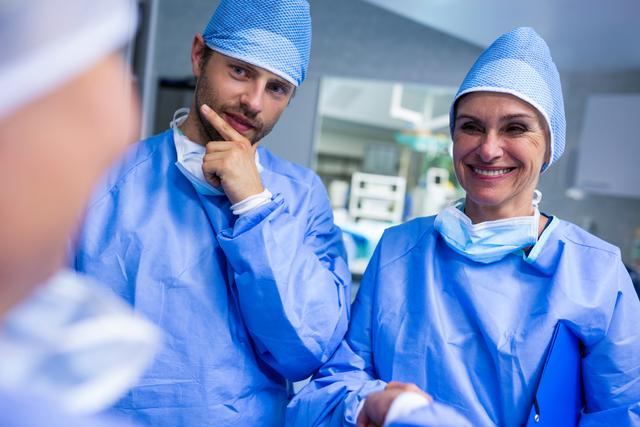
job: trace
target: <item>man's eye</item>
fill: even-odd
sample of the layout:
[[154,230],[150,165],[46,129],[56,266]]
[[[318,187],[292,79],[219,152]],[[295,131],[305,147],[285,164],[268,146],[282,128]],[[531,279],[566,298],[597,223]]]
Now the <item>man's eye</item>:
[[288,88],[283,85],[279,84],[272,84],[268,86],[268,89],[273,93],[277,95],[284,95],[288,94],[289,90]]
[[247,74],[247,70],[241,67],[237,66],[232,66],[231,68],[234,75],[238,76],[239,77],[245,77]]

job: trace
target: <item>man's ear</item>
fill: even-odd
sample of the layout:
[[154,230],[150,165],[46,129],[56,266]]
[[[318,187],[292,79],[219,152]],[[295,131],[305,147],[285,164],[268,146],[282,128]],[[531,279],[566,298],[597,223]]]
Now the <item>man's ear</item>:
[[192,71],[195,77],[198,79],[201,73],[202,57],[206,48],[202,35],[198,32],[194,37],[192,44],[191,57],[192,67]]

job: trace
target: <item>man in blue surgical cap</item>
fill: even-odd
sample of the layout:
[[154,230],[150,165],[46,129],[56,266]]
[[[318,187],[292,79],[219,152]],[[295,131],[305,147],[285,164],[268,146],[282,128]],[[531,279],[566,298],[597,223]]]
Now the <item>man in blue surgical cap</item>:
[[303,380],[329,358],[345,334],[348,319],[350,277],[339,229],[334,225],[328,197],[317,174],[275,156],[259,143],[272,128],[306,76],[311,36],[309,5],[305,0],[222,0],[202,35],[195,35],[190,59],[197,82],[192,108],[177,111],[170,129],[133,146],[125,160],[108,176],[95,195],[77,244],[75,267],[107,284],[165,331],[165,346],[144,378],[116,407],[117,412],[150,426],[282,425],[288,396],[287,381]]
[[[347,336],[330,361],[290,403],[287,422],[296,426],[497,426],[526,425],[532,406],[545,425],[640,426],[640,305],[618,249],[574,225],[539,210],[541,194],[535,189],[541,174],[561,157],[565,142],[565,118],[560,78],[545,41],[531,28],[517,28],[499,37],[477,60],[460,87],[451,107],[454,170],[466,196],[434,217],[419,218],[386,231],[374,253],[360,286]],[[585,407],[572,411],[569,398],[557,404],[574,419],[559,424],[552,421],[554,409],[534,402],[549,347],[559,326],[578,340],[582,351],[574,350],[578,365],[566,363],[566,371],[580,371]]]

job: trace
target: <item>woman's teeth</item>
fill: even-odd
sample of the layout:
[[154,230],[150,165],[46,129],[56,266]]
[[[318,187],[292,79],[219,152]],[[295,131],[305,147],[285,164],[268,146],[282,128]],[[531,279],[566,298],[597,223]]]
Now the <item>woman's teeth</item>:
[[473,171],[478,174],[486,176],[496,176],[505,174],[511,171],[512,170],[511,168],[499,169],[493,169],[489,170],[472,167]]

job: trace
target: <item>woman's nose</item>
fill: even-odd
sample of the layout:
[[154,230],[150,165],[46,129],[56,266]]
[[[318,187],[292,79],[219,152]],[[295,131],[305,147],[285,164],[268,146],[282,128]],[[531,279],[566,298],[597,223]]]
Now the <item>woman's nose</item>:
[[488,131],[483,137],[480,144],[476,150],[481,160],[488,163],[493,161],[498,158],[502,156],[503,153],[501,140],[500,139],[496,132]]

